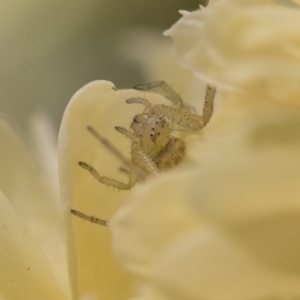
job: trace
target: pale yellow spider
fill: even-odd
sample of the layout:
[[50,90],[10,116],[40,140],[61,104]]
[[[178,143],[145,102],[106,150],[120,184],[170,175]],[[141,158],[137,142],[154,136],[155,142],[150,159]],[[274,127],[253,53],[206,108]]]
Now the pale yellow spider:
[[[133,132],[131,132],[122,127],[114,127],[117,131],[123,134],[131,140],[131,161],[126,159],[112,144],[97,133],[92,127],[88,127],[89,131],[98,138],[98,140],[119,158],[130,171],[128,184],[106,177],[102,176],[90,165],[84,162],[79,162],[79,165],[88,171],[99,181],[104,184],[123,190],[127,190],[134,186],[139,179],[144,179],[148,176],[157,176],[161,170],[169,169],[179,164],[183,159],[185,152],[185,143],[180,139],[172,136],[171,134],[174,129],[197,131],[203,128],[209,121],[212,115],[213,110],[213,106],[216,89],[210,86],[207,86],[202,116],[192,113],[190,109],[184,107],[181,97],[176,93],[163,81],[159,81],[153,83],[135,86],[134,88],[138,90],[149,90],[158,87],[163,91],[166,96],[174,105],[170,106],[159,104],[153,105],[147,100],[143,98],[131,98],[126,100],[127,103],[138,103],[146,106],[143,113],[135,116],[130,126]],[[82,218],[101,225],[107,225],[107,221],[89,216],[75,210],[71,210],[72,213]]]

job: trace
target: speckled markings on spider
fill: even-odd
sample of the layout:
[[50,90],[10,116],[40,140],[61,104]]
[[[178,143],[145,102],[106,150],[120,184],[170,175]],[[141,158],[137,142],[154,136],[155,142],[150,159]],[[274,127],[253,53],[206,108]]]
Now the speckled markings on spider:
[[[79,162],[79,165],[92,174],[97,180],[103,184],[117,188],[121,190],[127,190],[133,187],[137,181],[142,180],[149,176],[157,176],[161,170],[167,170],[179,164],[184,157],[185,151],[185,146],[184,141],[176,137],[172,136],[172,131],[180,129],[192,131],[196,131],[201,129],[206,126],[212,116],[214,100],[216,89],[208,85],[206,91],[202,116],[194,113],[190,109],[186,108],[180,96],[168,85],[163,80],[151,83],[134,86],[135,89],[144,91],[156,88],[160,88],[173,105],[169,106],[161,104],[153,104],[149,101],[143,98],[137,97],[125,100],[129,104],[141,104],[145,106],[144,112],[135,116],[130,126],[131,131],[119,126],[115,127],[116,130],[131,140],[131,160],[126,159],[121,152],[109,141],[104,138],[93,128],[88,125],[88,130],[110,151],[115,154],[116,157],[120,159],[126,169],[121,169],[128,174],[129,179],[127,183],[112,179],[101,175],[89,164],[85,162]],[[82,218],[101,225],[107,225],[107,221],[86,215],[76,210],[71,210],[72,213]]]

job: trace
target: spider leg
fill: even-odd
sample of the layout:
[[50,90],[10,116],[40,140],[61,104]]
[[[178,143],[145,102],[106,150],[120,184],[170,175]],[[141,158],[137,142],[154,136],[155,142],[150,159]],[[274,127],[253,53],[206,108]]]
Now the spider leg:
[[84,162],[79,162],[79,165],[93,175],[93,177],[103,184],[114,187],[121,190],[128,190],[135,184],[135,180],[133,180],[130,178],[129,182],[127,184],[101,175],[90,165]]
[[123,173],[129,175],[130,173],[127,169],[123,167],[119,167],[118,170]]
[[207,125],[213,113],[214,105],[214,100],[216,92],[216,88],[209,85],[207,85],[206,90],[205,98],[202,117],[203,119],[203,127]]
[[132,146],[132,159],[134,163],[142,167],[149,175],[153,175],[155,176],[159,175],[159,171],[155,163],[151,157],[142,149],[139,143],[133,143]]
[[171,124],[174,130],[199,130],[203,128],[203,121],[202,116],[193,113],[187,110],[182,109],[180,108],[176,108],[160,104],[156,105],[154,105],[150,113],[154,113],[167,120],[168,123]]
[[157,81],[155,82],[154,82],[146,84],[141,84],[134,86],[134,89],[145,91],[153,89],[158,88],[163,92],[163,95],[175,105],[177,106],[178,105],[181,109],[184,105],[183,101],[179,94],[174,91],[165,81]]
[[157,114],[166,119],[170,123],[177,126],[181,129],[181,128],[189,130],[199,130],[206,126],[210,119],[212,115],[214,106],[214,100],[216,92],[216,88],[211,86],[207,85],[205,98],[203,110],[203,116],[201,116],[184,109],[174,107],[170,107],[162,104],[154,105],[153,106],[150,112]]
[[[124,166],[128,168],[134,173],[144,180],[147,175],[149,175],[144,170],[137,165],[133,163],[128,159],[124,157],[122,153],[113,145],[107,140],[101,136],[98,132],[93,129],[92,127],[88,126],[88,129],[102,144],[122,162]],[[122,133],[128,136],[129,138],[134,137],[131,133],[126,130],[127,129],[121,128],[123,129]],[[122,127],[118,127],[116,128],[120,128]],[[121,130],[116,129],[119,131]]]
[[159,174],[159,171],[156,165],[152,159],[142,148],[140,140],[133,134],[124,128],[122,127],[118,127],[118,125],[115,129],[126,136],[131,139],[132,143],[132,150],[131,155],[134,165],[140,166],[143,171],[146,170],[147,175],[148,174],[155,175],[155,176]]
[[141,104],[147,106],[147,107],[149,106],[150,108],[151,104],[147,99],[146,99],[139,97],[133,97],[135,98],[130,98],[126,100],[126,103],[130,104],[135,103]]
[[124,135],[131,140],[134,141],[136,140],[136,138],[133,133],[129,131],[125,128],[124,127],[116,126],[115,129],[117,131]]
[[91,216],[89,216],[79,211],[71,209],[70,212],[76,216],[83,219],[96,224],[103,226],[108,226],[108,220],[101,219]]
[[[157,81],[151,83],[145,84],[141,84],[134,86],[135,89],[144,91],[153,89],[158,88],[162,91],[165,97],[171,101],[175,105],[170,109],[175,109],[172,111],[165,108],[166,106],[160,105],[160,115],[164,117],[174,124],[190,129],[194,130],[198,130],[206,126],[210,120],[213,113],[214,105],[214,100],[216,92],[216,88],[207,84],[203,112],[201,119],[201,121],[199,117],[194,117],[197,116],[195,112],[192,107],[184,105],[182,98],[164,81]],[[189,112],[188,116],[185,117],[191,118],[191,122],[182,121],[175,116],[173,119],[172,114],[178,115],[181,113],[177,112],[183,108],[186,108]],[[147,100],[142,98],[137,97],[126,100],[127,103],[139,103],[147,106],[148,110],[151,110],[151,103]],[[157,105],[153,105],[152,109],[154,112],[158,111]],[[186,123],[193,123],[191,125]]]

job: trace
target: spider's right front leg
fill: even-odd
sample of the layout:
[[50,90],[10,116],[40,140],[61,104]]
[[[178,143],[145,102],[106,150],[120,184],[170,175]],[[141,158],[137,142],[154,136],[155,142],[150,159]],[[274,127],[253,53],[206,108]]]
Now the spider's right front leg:
[[175,105],[179,107],[180,108],[182,108],[184,105],[183,101],[179,94],[174,91],[171,87],[172,86],[168,85],[165,81],[155,81],[157,82],[153,82],[145,84],[139,84],[135,86],[134,85],[134,89],[140,90],[142,91],[146,91],[157,88],[161,88],[160,89],[163,93],[163,95]]
[[204,104],[203,108],[203,112],[202,116],[193,113],[187,110],[167,106],[162,104],[154,105],[152,108],[151,112],[155,113],[160,116],[164,117],[170,123],[178,126],[181,128],[193,130],[199,130],[207,125],[213,113],[214,105],[214,100],[216,92],[216,88],[211,86],[207,85]]

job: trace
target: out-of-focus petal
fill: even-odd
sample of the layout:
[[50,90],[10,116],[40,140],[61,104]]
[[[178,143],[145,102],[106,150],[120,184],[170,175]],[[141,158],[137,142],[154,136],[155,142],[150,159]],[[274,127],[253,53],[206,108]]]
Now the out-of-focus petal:
[[189,191],[198,191],[196,195],[191,193],[191,197],[201,213],[214,220],[230,222],[242,221],[263,216],[274,216],[285,213],[289,214],[300,209],[299,199],[300,191],[297,179],[300,175],[300,160],[298,154],[300,150],[300,137],[299,133],[300,123],[300,111],[293,106],[270,101],[252,102],[247,98],[237,97],[236,104],[240,101],[245,103],[240,105],[228,105],[215,121],[212,127],[208,128],[204,139],[195,138],[191,141],[189,155],[199,162],[200,168],[191,183]]
[[29,120],[29,124],[30,136],[35,152],[36,158],[42,171],[47,178],[48,185],[53,192],[53,200],[56,201],[59,208],[61,211],[61,204],[59,192],[58,168],[57,153],[57,135],[54,128],[52,123],[48,115],[45,112],[39,111],[31,115]]
[[194,300],[199,299],[222,300],[263,299],[267,298],[270,299],[299,296],[300,290],[299,282],[300,278],[299,274],[286,274],[277,272],[271,268],[267,268],[264,263],[258,261],[241,245],[233,238],[225,232],[219,229],[208,226],[190,231],[177,240],[168,248],[163,252],[159,259],[158,268],[151,281],[152,288],[146,290],[146,294],[143,299],[152,299],[151,294],[157,295],[157,299],[174,299]]
[[[225,135],[220,141],[203,146],[198,140],[198,146],[194,145],[194,153],[202,151],[198,158],[200,167],[191,181],[189,198],[202,216],[211,221],[228,228],[239,241],[259,261],[283,274],[300,274],[300,239],[298,234],[300,226],[299,220],[300,206],[299,202],[300,192],[298,181],[300,174],[300,161],[299,157],[300,145],[300,113],[296,106],[269,101],[264,104],[262,99],[262,105],[248,106],[248,113],[237,118],[239,122],[235,120],[231,122],[232,132]],[[239,100],[247,100],[240,96]],[[242,111],[236,110],[237,114]]]
[[0,242],[1,246],[0,273],[0,294],[4,299],[15,300],[23,299],[26,300],[38,299],[53,300],[63,300],[70,299],[62,287],[58,277],[54,273],[50,262],[41,249],[27,232],[10,202],[0,191]]
[[201,223],[201,219],[199,215],[194,214],[186,197],[189,193],[189,182],[194,179],[194,171],[184,172],[173,172],[162,175],[157,179],[142,185],[136,187],[132,193],[132,202],[119,210],[111,222],[114,249],[119,260],[122,265],[129,270],[141,276],[147,276],[152,272],[155,265],[155,260],[157,256],[164,247],[180,234]]
[[47,177],[43,175],[36,162],[33,158],[33,153],[26,146],[14,129],[4,120],[0,120],[0,138],[1,142],[0,153],[0,163],[1,167],[0,178],[0,188],[9,200],[21,219],[28,233],[35,242],[40,246],[48,260],[59,282],[65,290],[65,294],[69,293],[69,285],[67,272],[63,224],[61,208],[57,204],[57,199],[54,199],[54,193],[47,181]]
[[198,112],[202,111],[205,92],[205,83],[198,78],[190,71],[180,65],[173,54],[171,41],[153,32],[143,29],[145,30],[139,30],[131,31],[125,35],[124,40],[122,40],[120,49],[122,55],[130,58],[134,63],[138,62],[142,69],[147,82],[162,79],[170,85],[182,98],[185,103],[194,107]]
[[109,219],[119,207],[125,203],[129,192],[116,190],[99,183],[91,174],[77,165],[80,160],[92,165],[100,174],[127,183],[127,176],[118,170],[122,163],[112,154],[87,131],[87,125],[91,126],[118,148],[123,154],[129,158],[130,144],[129,140],[114,129],[115,126],[123,126],[128,128],[134,116],[143,111],[143,106],[125,103],[126,99],[137,96],[144,97],[153,102],[157,101],[161,102],[165,101],[161,96],[151,93],[139,92],[135,90],[122,90],[116,91],[112,83],[105,81],[95,81],[85,86],[74,95],[65,112],[62,123],[59,136],[59,165],[61,192],[64,203],[65,215],[69,234],[68,238],[71,256],[70,261],[70,272],[74,284],[77,280],[79,296],[88,295],[108,299],[118,299],[129,294],[131,277],[118,265],[111,251],[111,237],[109,228],[97,226],[70,215],[70,208],[105,219]]
[[[170,299],[181,294],[183,299],[196,299],[208,297],[214,299],[237,299],[260,295],[274,295],[280,292],[297,291],[295,282],[299,281],[300,262],[299,258],[300,244],[298,232],[300,227],[298,219],[300,190],[298,182],[300,166],[299,154],[300,150],[300,113],[294,106],[265,100],[252,102],[244,98],[230,99],[212,123],[202,134],[190,136],[187,140],[187,160],[181,167],[195,169],[183,172],[180,167],[176,170],[162,175],[157,179],[135,188],[132,195],[132,202],[120,209],[112,221],[113,241],[116,254],[121,264],[130,271],[149,279],[155,270],[165,264],[169,255],[168,249],[178,241],[178,247],[184,247],[184,237],[192,228],[200,228],[208,222],[220,226],[226,235],[212,235],[216,242],[210,246],[218,252],[207,262],[206,269],[196,263],[200,260],[189,253],[181,252],[168,266],[170,273],[181,278],[185,275],[192,286],[181,285],[182,290],[178,291],[180,284],[174,281],[167,283],[171,293],[166,296],[160,294],[165,288],[158,291],[145,288],[145,300],[155,296]],[[200,272],[199,279],[207,273],[212,283],[204,282],[205,290],[188,276],[190,271],[183,268],[185,263]],[[214,273],[210,273],[209,264],[220,255],[224,259],[223,272],[217,268]],[[165,270],[155,282],[159,288],[171,276]],[[228,273],[227,280],[224,284],[217,272]],[[243,268],[237,254],[251,257],[243,262]],[[232,253],[221,253],[227,246],[233,247]],[[176,261],[182,259],[181,269],[175,269]],[[240,285],[234,285],[239,275],[241,281]],[[215,293],[220,285],[220,295]],[[227,263],[227,259],[232,262],[232,267]],[[162,252],[166,255],[158,260]],[[217,246],[218,237],[222,238]],[[235,272],[231,278],[231,272]]]
[[300,40],[297,29],[300,24],[300,10],[282,6],[266,1],[240,1],[234,0],[228,1],[218,0],[202,9],[185,15],[165,33],[173,38],[177,56],[180,62],[194,71],[196,75],[221,88],[240,91],[245,89],[254,95],[259,91],[271,96],[278,101],[291,101],[299,103],[298,95],[300,90],[298,83],[300,79],[300,69],[299,58]]

